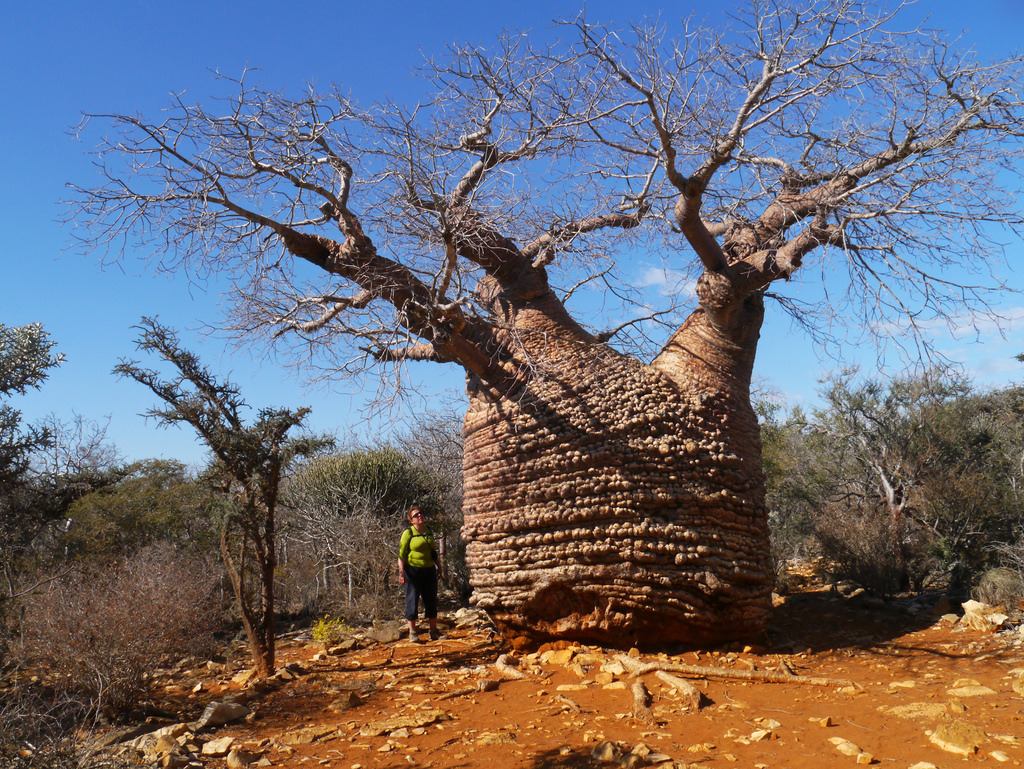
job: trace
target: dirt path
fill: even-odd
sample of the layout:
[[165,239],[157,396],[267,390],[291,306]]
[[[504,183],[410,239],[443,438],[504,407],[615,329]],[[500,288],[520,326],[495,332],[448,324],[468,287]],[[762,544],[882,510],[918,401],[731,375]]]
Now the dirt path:
[[[401,640],[326,654],[314,643],[295,639],[282,643],[279,660],[286,670],[267,691],[248,690],[249,719],[201,736],[206,740],[234,737],[234,746],[260,755],[263,765],[278,767],[480,767],[484,769],[625,766],[814,768],[858,765],[955,767],[969,762],[1020,767],[1024,757],[1024,685],[1016,680],[1024,671],[1020,633],[979,633],[941,619],[935,610],[917,612],[844,599],[834,593],[812,592],[789,597],[778,609],[765,648],[634,656],[623,664],[618,651],[587,647],[548,647],[512,656],[516,667],[504,674],[493,665],[509,649],[485,626],[447,627],[441,641],[414,644]],[[702,697],[699,708],[655,671],[633,677],[628,669],[639,662],[710,667],[744,673],[840,679],[851,683],[823,685],[760,682],[723,678],[691,679]],[[189,705],[193,712],[208,702],[246,694],[226,670],[217,675],[200,671],[166,685],[164,707]],[[638,680],[651,697],[648,707],[636,699]],[[225,766],[224,757],[201,757],[204,766]]]

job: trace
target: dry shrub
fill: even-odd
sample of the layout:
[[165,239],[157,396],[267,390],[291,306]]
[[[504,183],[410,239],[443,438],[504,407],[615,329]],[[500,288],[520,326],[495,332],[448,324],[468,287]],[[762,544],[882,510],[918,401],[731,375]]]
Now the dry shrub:
[[58,696],[27,685],[4,692],[0,700],[0,769],[128,769],[128,762],[112,752],[94,749],[87,740],[79,739],[82,734],[80,726],[86,714],[84,705],[71,696]]
[[173,655],[198,654],[211,651],[217,620],[217,605],[214,599],[215,571],[205,559],[175,552],[172,548],[156,546],[142,551],[114,567],[94,573],[80,574],[52,583],[46,593],[35,598],[25,606],[22,651],[23,663],[46,671],[56,689],[86,697],[96,706],[113,712],[128,709],[145,690],[145,676]]
[[972,597],[976,600],[991,606],[1001,606],[1007,608],[1015,608],[1024,595],[1024,580],[1019,572],[1015,569],[1003,567],[999,567],[983,572],[972,592]]

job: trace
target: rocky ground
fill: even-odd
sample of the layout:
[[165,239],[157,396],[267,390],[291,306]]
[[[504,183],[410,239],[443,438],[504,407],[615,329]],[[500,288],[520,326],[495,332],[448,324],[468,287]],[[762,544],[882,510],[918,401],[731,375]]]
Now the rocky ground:
[[763,647],[653,655],[563,644],[513,652],[487,625],[484,617],[466,611],[444,618],[442,639],[415,645],[398,636],[398,624],[350,637],[328,649],[300,635],[284,638],[279,648],[280,673],[270,682],[254,682],[240,662],[198,664],[165,672],[155,681],[156,704],[168,717],[151,719],[142,737],[114,730],[105,737],[126,755],[163,766],[239,766],[372,768],[425,767],[682,767],[814,768],[871,765],[943,769],[971,764],[1019,766],[1024,759],[1024,633],[991,627],[979,616],[971,623],[952,615],[954,608],[932,597],[886,603],[859,594],[848,598],[832,587],[778,598],[772,629]]

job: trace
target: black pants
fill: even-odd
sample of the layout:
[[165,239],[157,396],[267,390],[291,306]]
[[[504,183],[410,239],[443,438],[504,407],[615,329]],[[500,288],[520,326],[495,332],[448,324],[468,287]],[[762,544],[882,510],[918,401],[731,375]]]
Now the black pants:
[[415,621],[418,613],[418,601],[422,597],[424,608],[424,616],[428,619],[437,618],[437,571],[436,566],[424,567],[416,567],[406,564],[405,569],[406,580],[405,587],[406,594],[405,619],[411,621]]

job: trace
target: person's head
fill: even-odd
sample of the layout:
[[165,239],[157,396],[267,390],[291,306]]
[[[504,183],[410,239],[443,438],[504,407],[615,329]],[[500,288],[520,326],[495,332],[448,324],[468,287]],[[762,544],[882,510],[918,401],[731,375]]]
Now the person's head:
[[419,507],[411,507],[407,513],[407,519],[410,524],[423,523],[425,520],[425,516]]

